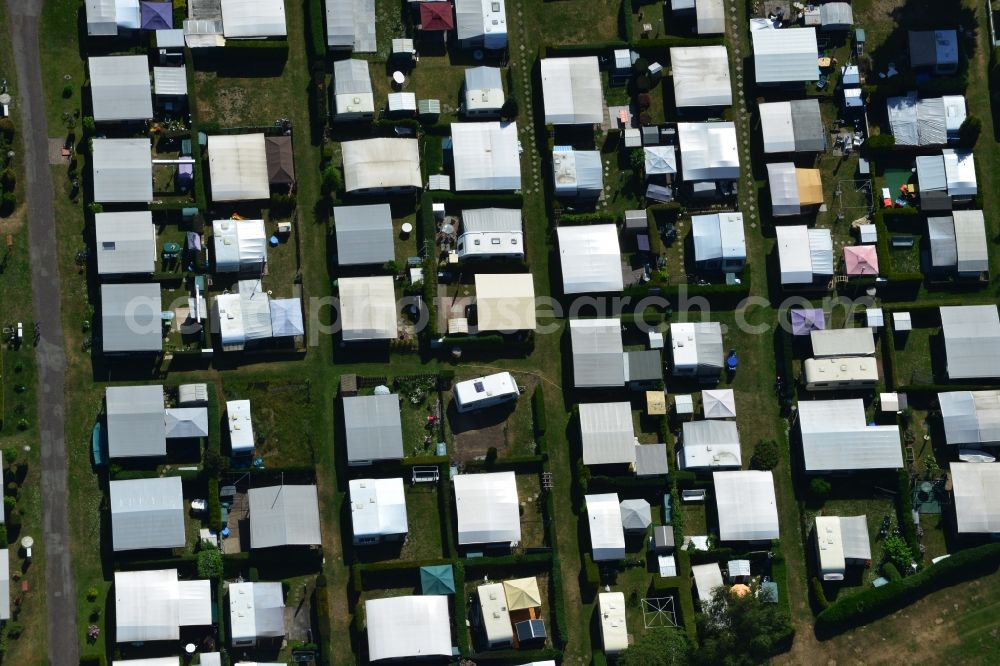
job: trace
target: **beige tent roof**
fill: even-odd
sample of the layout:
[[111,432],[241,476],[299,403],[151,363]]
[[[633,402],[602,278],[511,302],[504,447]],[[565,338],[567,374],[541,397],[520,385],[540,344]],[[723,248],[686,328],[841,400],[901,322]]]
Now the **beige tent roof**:
[[813,205],[818,205],[823,203],[823,192],[821,175],[819,169],[808,169],[796,168],[795,172],[799,195],[800,205],[804,206]]
[[480,331],[501,331],[534,330],[536,325],[535,296],[532,275],[528,273],[520,274],[477,274],[475,278],[478,316],[478,327]]
[[504,591],[506,596],[508,611],[513,611],[531,608],[536,608],[542,606],[541,596],[536,577],[528,577],[526,578],[516,579],[503,582]]

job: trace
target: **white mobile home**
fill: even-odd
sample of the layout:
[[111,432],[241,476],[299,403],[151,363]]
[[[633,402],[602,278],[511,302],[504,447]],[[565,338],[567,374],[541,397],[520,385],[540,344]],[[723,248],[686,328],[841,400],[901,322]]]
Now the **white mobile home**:
[[477,587],[478,613],[477,620],[485,635],[488,649],[511,647],[513,642],[513,630],[503,585],[502,583],[491,583]]
[[672,374],[679,377],[694,376],[706,379],[717,378],[723,367],[723,341],[720,323],[715,322],[689,322],[685,323],[671,323],[670,334],[672,354]]
[[504,191],[520,189],[522,184],[518,143],[518,128],[515,122],[503,123],[495,122],[452,123],[451,128],[455,183],[455,191]]
[[471,209],[462,212],[461,233],[457,241],[456,249],[460,262],[465,260],[502,258],[519,259],[524,257],[524,236],[521,212],[515,209],[493,208]]
[[215,271],[219,273],[237,272],[258,274],[263,271],[267,260],[267,236],[263,220],[244,220],[227,219],[213,221],[212,232],[215,265]]
[[231,450],[234,455],[247,454],[251,453],[254,447],[254,440],[250,400],[233,400],[226,403],[226,416],[230,438]]
[[230,620],[230,639],[232,647],[241,647],[254,646],[267,641],[273,641],[285,637],[284,614],[285,608],[282,582],[235,582],[228,585]]
[[629,644],[626,617],[625,598],[623,592],[603,592],[598,595],[598,611],[600,618],[602,645],[606,655],[613,657],[626,650]]
[[465,48],[481,47],[491,50],[505,49],[507,45],[507,22],[505,8],[505,0],[455,0],[455,18],[456,36],[461,46]]
[[867,565],[871,560],[871,549],[866,515],[849,517],[827,516],[815,516],[815,536],[819,571],[823,581],[842,581],[849,565]]
[[826,357],[806,359],[803,364],[804,376],[807,389],[811,391],[865,389],[874,389],[878,384],[879,380],[878,365],[873,357]]
[[354,59],[334,61],[334,86],[333,96],[334,102],[334,120],[339,121],[350,121],[374,118],[374,98],[368,62],[364,60]]
[[504,372],[456,383],[453,389],[453,393],[457,410],[462,413],[483,409],[509,402],[516,401],[520,393],[516,382],[510,372]]

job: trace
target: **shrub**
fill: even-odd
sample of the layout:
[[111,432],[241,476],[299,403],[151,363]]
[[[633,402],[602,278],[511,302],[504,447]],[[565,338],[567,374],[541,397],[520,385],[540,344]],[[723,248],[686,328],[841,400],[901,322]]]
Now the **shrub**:
[[62,97],[66,99],[72,97],[73,91],[73,86],[68,83],[63,86],[62,92]]
[[16,182],[16,174],[12,167],[7,167],[0,175],[0,185],[4,189],[9,191],[14,189]]
[[501,118],[508,120],[516,119],[519,114],[519,107],[515,98],[511,96],[506,98],[506,99],[500,110]]
[[902,577],[896,566],[891,562],[887,561],[882,566],[882,575],[891,582],[899,581]]
[[99,594],[97,587],[91,586],[87,591],[86,596],[87,600],[91,602],[95,601]]
[[208,519],[209,528],[216,533],[220,533],[222,528],[221,519],[221,509],[219,499],[219,483],[217,478],[210,478],[207,484],[208,489],[207,508],[209,514]]
[[828,497],[832,489],[830,482],[820,476],[812,479],[810,483],[810,491],[813,497],[818,500],[823,500]]
[[594,561],[590,553],[585,553],[583,557],[585,579],[588,589],[591,593],[595,592],[598,588],[600,584],[600,574],[598,566]]
[[830,604],[826,597],[822,583],[818,577],[812,577],[811,582],[812,593],[816,604],[821,611],[829,608]]
[[197,557],[197,567],[198,577],[202,579],[215,579],[221,577],[223,573],[223,563],[221,551],[214,547],[209,547],[198,552]]
[[895,137],[891,134],[878,134],[868,138],[867,142],[867,146],[870,151],[884,151],[892,149],[895,145]]
[[485,457],[486,464],[491,464],[495,463],[498,455],[498,451],[496,447],[489,447]]
[[15,639],[19,638],[22,634],[24,630],[23,625],[17,622],[13,622],[7,625],[7,636]]
[[974,147],[980,135],[982,128],[982,122],[980,118],[974,115],[968,115],[959,128],[959,142],[962,146],[970,148]]
[[15,129],[13,121],[10,117],[0,118],[0,133],[8,138],[12,137],[14,133]]
[[344,189],[343,175],[338,167],[331,165],[323,171],[322,188],[322,192],[325,196],[332,197]]
[[640,110],[644,110],[648,109],[651,105],[651,95],[646,92],[642,92],[637,97],[638,103]]
[[913,557],[907,542],[900,536],[894,534],[889,536],[884,540],[883,551],[883,556],[887,562],[893,564],[898,571],[908,571]]
[[643,57],[639,57],[632,65],[632,72],[637,75],[641,75],[647,72],[649,67],[649,63],[647,59]]
[[777,442],[773,440],[764,440],[759,442],[755,448],[752,460],[752,464],[755,469],[764,470],[772,470],[778,465],[780,458],[779,448]]

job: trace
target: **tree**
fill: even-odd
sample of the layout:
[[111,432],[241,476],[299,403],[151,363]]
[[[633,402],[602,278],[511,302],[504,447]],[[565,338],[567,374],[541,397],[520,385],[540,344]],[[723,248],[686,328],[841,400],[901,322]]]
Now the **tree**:
[[515,119],[519,113],[519,107],[515,97],[507,97],[501,108],[501,117],[506,120]]
[[702,638],[703,647],[693,654],[692,663],[697,665],[748,666],[761,663],[788,646],[794,635],[794,630],[787,615],[778,605],[764,601],[761,597],[759,588],[755,586],[750,593],[739,596],[733,594],[726,588],[719,588],[704,608],[704,613],[698,617],[699,634]]
[[970,148],[974,146],[977,142],[982,129],[982,123],[981,119],[974,115],[968,115],[959,128],[959,143],[963,146]]
[[198,552],[197,559],[197,569],[198,577],[204,579],[215,579],[221,577],[223,573],[223,562],[221,552],[213,546],[208,546]]
[[326,168],[323,173],[322,186],[322,191],[325,196],[333,197],[344,188],[343,177],[339,168],[332,165]]
[[810,485],[810,491],[814,498],[818,500],[823,500],[828,497],[832,489],[830,482],[820,476],[811,480]]
[[617,662],[618,666],[686,666],[689,662],[691,647],[686,635],[680,629],[668,628],[658,628],[648,630],[641,634],[632,645],[619,655]]
[[752,458],[752,464],[755,469],[764,470],[771,470],[775,468],[780,460],[780,454],[777,442],[773,440],[764,440],[759,442],[755,448]]
[[912,555],[909,547],[906,541],[899,535],[891,534],[885,540],[883,547],[883,556],[886,562],[892,563],[899,572],[910,571],[910,566],[912,559]]
[[630,165],[637,178],[644,179],[645,175],[644,171],[645,169],[645,154],[644,150],[640,149],[638,150],[633,150],[630,156]]

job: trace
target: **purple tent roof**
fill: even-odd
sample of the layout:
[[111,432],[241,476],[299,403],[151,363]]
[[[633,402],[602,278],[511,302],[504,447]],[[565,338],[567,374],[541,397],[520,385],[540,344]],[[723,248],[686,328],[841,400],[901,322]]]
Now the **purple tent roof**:
[[825,318],[823,309],[801,309],[791,310],[790,317],[793,335],[807,335],[813,330],[821,330],[825,329]]
[[171,2],[140,2],[141,18],[141,28],[146,30],[173,29],[173,7]]

